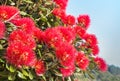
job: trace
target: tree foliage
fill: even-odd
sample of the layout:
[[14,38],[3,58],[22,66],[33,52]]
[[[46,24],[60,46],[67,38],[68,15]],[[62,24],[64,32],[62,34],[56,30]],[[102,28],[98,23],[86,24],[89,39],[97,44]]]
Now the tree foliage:
[[98,42],[96,35],[88,33],[87,30],[89,28],[90,22],[90,17],[87,15],[79,15],[79,17],[75,18],[74,16],[66,14],[66,9],[68,1],[69,0],[0,0],[0,31],[1,29],[0,36],[0,80],[5,81],[11,80],[12,81],[67,81],[74,81],[78,79],[77,77],[81,74],[85,76],[86,77],[94,78],[93,76],[94,72],[98,70],[105,71],[107,70],[107,66],[105,62],[102,58],[98,56],[99,51]]

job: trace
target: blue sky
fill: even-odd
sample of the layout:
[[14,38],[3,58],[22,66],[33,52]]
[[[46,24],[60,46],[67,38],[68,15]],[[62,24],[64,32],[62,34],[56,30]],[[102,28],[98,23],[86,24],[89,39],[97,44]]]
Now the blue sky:
[[97,37],[99,42],[100,51],[99,56],[100,56],[105,59],[108,64],[113,64],[117,66],[120,66],[120,0],[69,0],[68,6],[67,9],[67,14],[69,14],[73,15],[77,17],[80,14],[87,14],[89,15],[91,19],[91,23],[90,27],[88,31],[90,33],[96,34]]

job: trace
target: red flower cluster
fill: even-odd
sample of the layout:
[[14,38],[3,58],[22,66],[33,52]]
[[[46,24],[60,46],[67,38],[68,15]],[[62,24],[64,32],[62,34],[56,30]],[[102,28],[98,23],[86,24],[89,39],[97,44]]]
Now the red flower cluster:
[[5,28],[6,30],[4,23],[4,21],[11,21],[15,20],[15,19],[20,17],[19,11],[20,10],[15,7],[11,6],[2,5],[1,7],[0,5],[0,31],[1,29],[0,35],[0,39],[3,38],[3,37],[5,33]]
[[55,8],[52,12],[53,14],[61,19],[64,19],[66,15],[65,10],[64,10],[60,8]]
[[91,47],[91,50],[94,56],[95,54],[95,56],[99,53],[99,49],[98,45],[95,45]]
[[66,67],[70,67],[74,65],[75,60],[76,56],[76,50],[73,46],[66,43],[62,43],[60,44],[59,44],[58,48],[57,46],[55,52],[56,50],[56,55],[58,59],[59,59],[61,64]]
[[94,34],[90,34],[86,33],[83,38],[84,39],[85,39],[87,43],[91,46],[93,46],[97,44],[98,44],[98,42],[96,36]]
[[99,69],[104,72],[105,71],[107,70],[107,65],[105,61],[101,58],[100,57],[96,57],[94,60],[96,64],[97,64]]
[[72,43],[74,41],[75,37],[75,32],[73,28],[69,27],[57,27],[53,28],[49,28],[44,31],[44,37],[43,38],[45,42],[53,46],[54,44],[54,46],[58,45],[59,42],[65,42]]
[[79,26],[75,26],[74,28],[77,34],[80,38],[83,38],[86,32],[86,30]]
[[55,8],[52,13],[56,16],[60,18],[64,24],[71,25],[71,26],[75,24],[75,17],[71,15],[68,15],[64,12],[66,11],[60,8]]
[[89,60],[85,55],[83,52],[79,52],[76,58],[76,63],[79,67],[80,68],[83,70],[87,70],[85,69],[87,68],[89,64]]
[[[89,51],[90,48],[91,52],[94,56],[98,54],[99,50],[98,45],[97,46],[98,42],[96,37],[94,34],[90,34],[86,33],[88,27],[90,22],[89,16],[87,15],[81,15],[78,17],[78,21],[76,24],[75,17],[71,15],[66,15],[65,10],[68,0],[54,0],[54,1],[58,6],[59,4],[59,8],[55,8],[53,11],[53,14],[61,19],[66,26],[65,27],[61,26],[60,26],[49,28],[43,31],[36,27],[33,20],[29,18],[25,17],[26,18],[21,18],[18,12],[20,11],[17,8],[9,6],[0,6],[1,11],[0,12],[0,28],[1,30],[0,35],[0,39],[3,38],[5,30],[5,23],[9,20],[10,23],[14,24],[16,28],[11,32],[9,34],[8,42],[8,46],[6,50],[6,54],[5,56],[7,61],[12,64],[18,67],[26,66],[33,67],[34,67],[35,71],[38,76],[44,73],[45,71],[45,66],[43,61],[39,59],[37,59],[35,52],[34,52],[36,48],[36,43],[41,42],[41,41],[46,44],[49,48],[53,48],[55,52],[55,56],[57,57],[58,61],[61,65],[57,66],[59,67],[59,69],[65,78],[66,77],[71,75],[74,73],[75,69],[76,66],[80,68],[82,70],[86,70],[89,64],[89,57],[92,57],[92,55],[88,55]],[[103,59],[99,58],[95,58],[95,60],[94,60],[98,66],[102,71],[105,71],[106,69],[106,64]],[[82,49],[77,48],[76,42],[77,43],[82,43],[78,46]],[[84,46],[84,49],[81,48]]]
[[29,34],[28,34],[25,32],[19,29],[20,30],[16,30],[11,33],[9,37],[9,42],[8,40],[9,44],[15,44],[13,43],[18,42],[22,43],[22,44],[27,46],[33,49],[36,48],[36,43],[32,36]]
[[73,73],[75,69],[72,68],[75,68],[75,65],[74,65],[76,57],[77,52],[76,50],[72,44],[75,39],[76,34],[74,28],[68,27],[55,27],[53,28],[49,28],[44,31],[44,37],[43,37],[45,42],[49,45],[49,46],[54,47],[56,53],[56,57],[57,57],[60,63],[64,68],[60,68],[60,70],[64,77],[65,76],[69,76]]
[[[27,18],[21,18],[19,12],[19,11],[16,7],[10,6],[0,6],[0,31],[1,29],[0,35],[0,39],[3,38],[5,31],[6,27],[5,29],[5,24],[3,23],[9,22],[15,25],[15,29],[9,34],[8,43],[8,47],[7,47],[5,56],[7,61],[12,64],[16,66],[17,67],[22,68],[20,67],[25,66],[33,67],[35,68],[36,74],[40,74],[44,73],[43,70],[44,72],[43,67],[45,70],[44,64],[42,64],[38,59],[37,61],[36,55],[34,51],[34,50],[36,47],[36,42],[34,38],[37,38],[39,41],[41,38],[42,33],[41,30],[36,27],[35,26],[34,21],[32,19],[25,17]],[[42,65],[39,65],[40,64]]]
[[88,44],[88,48],[90,48],[93,55],[96,55],[94,56],[98,55],[99,51],[99,48],[97,44],[98,44],[98,42],[96,36],[94,34],[90,34],[86,33],[83,38],[86,42]]
[[75,17],[71,15],[66,15],[66,17],[65,15],[63,19],[62,17],[62,20],[64,24],[73,25],[75,24]]
[[73,74],[75,69],[75,66],[71,66],[73,67],[65,68],[60,68],[60,70],[64,77],[67,77]]
[[[53,15],[54,15],[61,19],[61,21],[67,26],[65,27],[60,27],[47,29],[45,32],[45,36],[47,35],[48,37],[46,38],[44,37],[49,44],[56,49],[56,55],[60,62],[64,67],[68,66],[70,67],[65,68],[61,68],[60,71],[62,72],[63,76],[69,76],[73,73],[74,69],[73,70],[74,64],[73,66],[70,66],[76,62],[76,65],[81,69],[85,71],[89,64],[89,58],[91,55],[91,57],[95,58],[98,55],[99,51],[98,42],[96,36],[93,34],[91,34],[87,33],[87,30],[90,24],[90,19],[88,15],[80,15],[77,17],[77,21],[76,23],[75,17],[71,15],[67,15],[64,8],[60,6],[61,4],[63,5],[64,3],[60,1],[64,0],[54,0],[59,7],[58,9],[58,7],[53,10]],[[76,40],[76,36],[79,40],[80,41],[76,42],[76,48],[80,49],[74,53],[73,54],[74,46],[75,44],[72,43]],[[86,53],[90,53],[90,55],[87,58]],[[68,26],[70,26],[69,28],[73,29],[69,31]],[[75,32],[70,32],[73,30]],[[62,3],[60,4],[59,2],[60,2]],[[83,52],[83,53],[81,52],[82,50]],[[78,54],[75,54],[76,52]],[[69,60],[70,58],[71,60],[71,61]],[[64,2],[66,2],[65,0]],[[66,43],[67,42],[69,43]],[[74,56],[75,55],[75,58]],[[71,68],[72,67],[72,70]]]
[[23,18],[15,19],[17,20],[13,21],[13,25],[14,24],[19,28],[17,29],[21,29],[21,30],[30,34],[33,34],[33,31],[35,27],[35,25],[32,19],[25,17],[27,18]]
[[19,42],[17,42],[10,44],[7,48],[6,53],[6,57],[7,61],[14,65],[18,67],[27,66],[33,66],[36,58],[35,57],[35,53],[30,49],[32,48],[30,48],[27,46],[26,46]]
[[45,72],[45,67],[44,69],[45,65],[44,67],[44,62],[40,60],[37,60],[35,64],[35,71],[38,76],[39,76]]
[[[20,14],[19,14],[19,9],[16,8],[16,7],[13,7],[13,6],[6,6],[6,5],[2,5],[2,6],[0,6],[0,20],[4,21],[10,19],[10,21],[14,20],[15,19],[20,17]],[[13,18],[12,17],[13,17]],[[10,18],[11,18],[11,19]]]
[[66,9],[66,7],[68,0],[54,0],[55,3],[60,6],[58,9],[58,7],[54,9],[52,13],[56,16],[60,18],[64,24],[71,25],[71,26],[75,24],[75,17],[71,15],[67,15],[65,11]]
[[0,22],[0,39],[4,37],[5,31],[6,27],[5,29],[5,25],[1,20]]
[[36,27],[34,27],[33,31],[33,35],[35,39],[36,37],[39,41],[43,40],[43,37],[44,33],[40,28]]
[[78,19],[77,17],[78,23],[79,25],[85,29],[88,29],[90,23],[90,19],[88,15],[79,15]]
[[69,0],[54,0],[55,3],[62,9],[66,9],[68,1]]
[[71,44],[71,42],[72,44],[75,39],[76,34],[75,30],[71,27],[57,27],[58,29],[58,31],[59,29],[62,37],[62,40],[67,42]]

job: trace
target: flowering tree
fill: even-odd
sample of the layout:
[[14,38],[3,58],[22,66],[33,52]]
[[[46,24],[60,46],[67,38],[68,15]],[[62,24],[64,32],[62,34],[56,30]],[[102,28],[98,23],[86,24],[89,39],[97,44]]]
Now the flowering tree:
[[98,56],[99,51],[98,42],[98,41],[95,35],[93,34],[88,33],[87,30],[89,27],[90,23],[90,19],[88,15],[84,14],[76,18],[74,16],[66,14],[66,8],[68,1],[69,0],[1,0],[0,3],[0,37],[0,80],[4,81],[9,80],[16,81],[20,80],[21,81],[29,81],[27,80],[34,81],[60,81],[64,80],[65,81],[70,80],[74,81],[76,80],[75,76],[78,74],[82,74],[91,76],[92,72],[98,70],[105,71],[107,70],[107,66],[104,60]]

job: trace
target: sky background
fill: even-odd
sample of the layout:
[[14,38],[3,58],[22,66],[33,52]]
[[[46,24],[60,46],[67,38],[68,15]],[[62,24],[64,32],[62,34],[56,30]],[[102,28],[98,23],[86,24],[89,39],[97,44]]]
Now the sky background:
[[99,42],[100,51],[99,56],[100,56],[105,59],[108,64],[113,64],[120,67],[120,0],[69,0],[68,6],[67,9],[67,14],[70,14],[76,16],[76,17],[80,15],[78,14],[88,14],[90,16],[91,20],[90,28],[88,30],[89,34],[90,33],[96,34],[97,37]]

